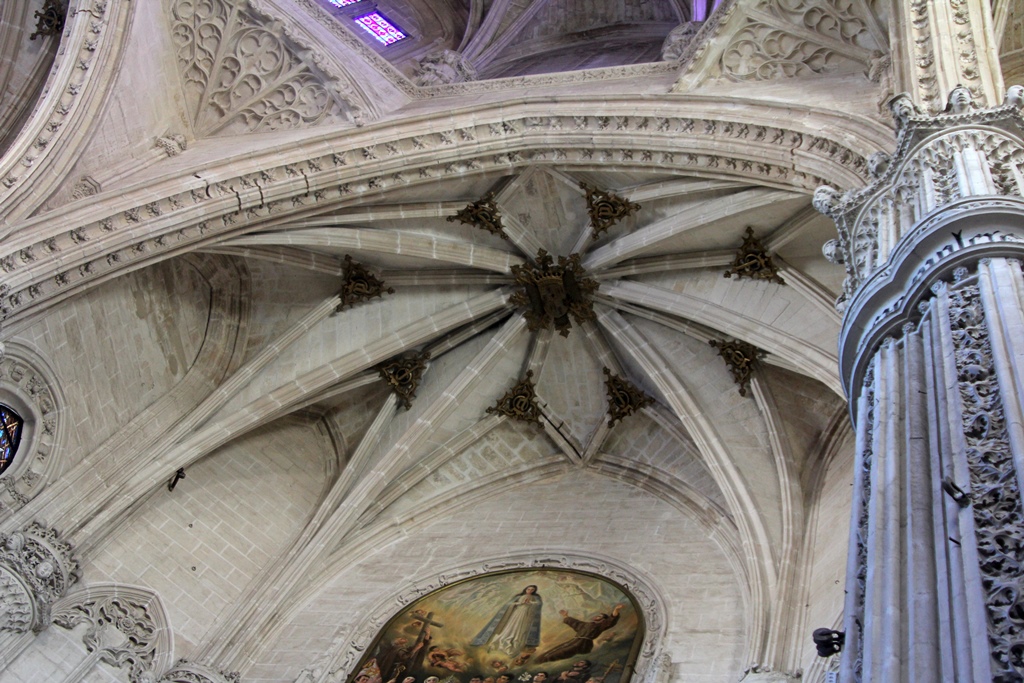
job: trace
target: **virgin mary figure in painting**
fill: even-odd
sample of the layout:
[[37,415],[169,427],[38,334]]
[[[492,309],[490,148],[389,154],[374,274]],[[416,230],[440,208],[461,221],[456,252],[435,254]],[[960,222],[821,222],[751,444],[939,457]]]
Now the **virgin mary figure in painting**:
[[534,649],[540,644],[540,633],[542,600],[535,585],[529,585],[520,593],[515,596],[502,607],[471,643],[475,646],[487,646],[489,650],[495,649],[515,657],[528,647]]

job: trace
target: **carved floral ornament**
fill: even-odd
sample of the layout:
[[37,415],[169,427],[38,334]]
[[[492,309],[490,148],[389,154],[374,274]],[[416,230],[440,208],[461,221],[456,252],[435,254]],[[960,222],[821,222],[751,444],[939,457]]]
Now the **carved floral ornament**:
[[357,304],[381,297],[384,293],[393,294],[395,290],[390,287],[385,287],[384,281],[375,276],[363,265],[353,260],[350,255],[345,255],[343,269],[343,280],[340,295],[340,302],[335,311],[340,312]]
[[654,404],[655,400],[627,380],[612,372],[606,366],[603,371],[606,378],[605,382],[608,404],[608,427],[613,427],[615,423],[637,412],[650,405]]
[[872,156],[868,166],[875,180],[861,190],[842,193],[829,186],[821,186],[815,191],[813,203],[816,209],[835,220],[839,237],[825,244],[824,255],[831,261],[845,266],[847,274],[843,293],[837,306],[842,310],[861,284],[886,262],[903,235],[942,206],[967,197],[1024,196],[1024,86],[1015,86],[1008,89],[1002,106],[985,109],[975,108],[970,90],[961,86],[951,91],[944,112],[933,116],[922,112],[905,93],[890,100],[889,107],[898,129],[896,152],[891,156],[881,153]]
[[426,370],[431,354],[425,351],[421,353],[413,353],[392,359],[378,366],[378,371],[381,377],[395,394],[406,409],[411,408],[411,401],[416,396],[415,392]]
[[518,382],[512,387],[497,401],[495,406],[487,408],[486,413],[501,415],[519,421],[540,424],[542,413],[537,401],[532,371],[527,371],[524,378]]

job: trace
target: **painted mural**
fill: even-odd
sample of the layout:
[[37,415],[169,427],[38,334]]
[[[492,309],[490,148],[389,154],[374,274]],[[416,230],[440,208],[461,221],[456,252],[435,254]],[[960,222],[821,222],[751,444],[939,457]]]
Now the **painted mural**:
[[386,625],[351,676],[350,683],[628,683],[644,633],[643,619],[633,599],[618,585],[594,575],[558,569],[538,569],[487,574],[444,587],[407,606]]

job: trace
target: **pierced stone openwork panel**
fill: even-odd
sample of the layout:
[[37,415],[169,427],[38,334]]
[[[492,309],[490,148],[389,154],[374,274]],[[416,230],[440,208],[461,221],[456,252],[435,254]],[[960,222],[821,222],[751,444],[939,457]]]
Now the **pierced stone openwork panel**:
[[641,208],[640,204],[632,202],[618,195],[591,186],[582,181],[579,186],[586,191],[587,208],[591,223],[592,236],[595,240],[625,217],[630,216]]

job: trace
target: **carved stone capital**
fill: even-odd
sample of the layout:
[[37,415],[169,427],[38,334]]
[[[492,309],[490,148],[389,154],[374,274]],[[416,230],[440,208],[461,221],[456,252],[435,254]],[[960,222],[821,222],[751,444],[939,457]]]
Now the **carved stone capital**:
[[51,605],[79,579],[79,565],[70,543],[60,539],[57,531],[34,522],[24,529],[0,536],[0,603],[3,615],[0,619],[0,631],[23,633],[30,629],[37,632],[49,625]]

